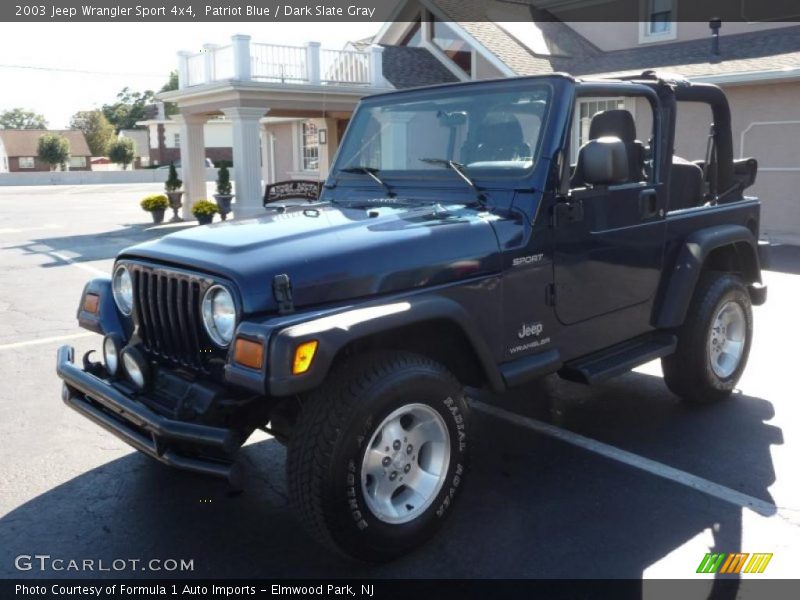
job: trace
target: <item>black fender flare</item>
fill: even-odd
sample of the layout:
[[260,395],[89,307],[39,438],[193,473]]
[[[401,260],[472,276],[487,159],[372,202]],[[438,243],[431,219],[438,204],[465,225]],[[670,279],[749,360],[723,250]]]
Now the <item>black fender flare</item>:
[[755,281],[760,283],[760,268],[758,243],[750,229],[740,225],[720,225],[699,230],[692,233],[684,240],[670,275],[655,317],[655,327],[660,329],[678,327],[683,324],[687,312],[698,280],[706,259],[716,249],[737,244],[745,244],[756,271]]
[[[126,323],[121,319],[113,295],[111,277],[100,277],[91,280],[84,286],[77,312],[77,317],[80,327],[102,335],[117,334],[126,340],[130,337],[131,331],[130,320]],[[86,294],[96,294],[99,298],[98,305],[99,309],[97,314],[89,313],[83,309]]]
[[[487,343],[464,308],[452,299],[441,296],[425,296],[389,299],[335,312],[290,325],[273,333],[269,345],[269,360],[267,390],[271,396],[287,396],[311,390],[323,383],[338,352],[349,343],[375,334],[387,332],[406,326],[434,320],[446,320],[457,326],[465,336],[486,372],[491,388],[498,390],[505,389],[505,383]],[[291,372],[295,349],[300,343],[317,339],[318,345],[312,366],[306,373],[295,375]]]

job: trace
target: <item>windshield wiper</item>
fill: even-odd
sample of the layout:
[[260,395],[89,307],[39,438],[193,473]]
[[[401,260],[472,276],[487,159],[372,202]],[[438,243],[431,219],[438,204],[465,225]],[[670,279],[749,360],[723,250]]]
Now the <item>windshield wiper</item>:
[[386,182],[377,175],[379,169],[372,167],[357,165],[346,167],[339,169],[340,172],[355,174],[363,174],[367,175],[386,190],[388,197],[392,198],[396,197],[396,193],[392,189]]
[[462,180],[466,182],[475,194],[478,205],[483,208],[487,206],[485,194],[481,191],[472,179],[465,173],[465,166],[461,163],[452,160],[436,158],[420,158],[419,160],[426,163],[437,165],[450,169],[456,172]]

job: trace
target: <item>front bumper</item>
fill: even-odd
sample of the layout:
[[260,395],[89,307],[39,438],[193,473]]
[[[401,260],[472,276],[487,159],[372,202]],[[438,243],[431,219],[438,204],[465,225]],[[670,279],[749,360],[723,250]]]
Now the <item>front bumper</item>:
[[225,478],[234,485],[240,485],[239,467],[235,462],[235,455],[242,442],[241,435],[234,430],[171,419],[158,414],[140,402],[130,397],[109,382],[79,367],[74,364],[74,348],[66,345],[59,348],[57,356],[57,374],[64,382],[62,398],[67,405],[138,450],[165,464],[188,471]]

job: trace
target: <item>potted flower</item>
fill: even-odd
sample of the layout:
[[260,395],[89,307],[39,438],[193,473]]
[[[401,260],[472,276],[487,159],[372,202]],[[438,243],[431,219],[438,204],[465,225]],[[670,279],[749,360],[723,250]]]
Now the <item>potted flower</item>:
[[167,196],[163,194],[153,194],[145,197],[140,203],[141,208],[146,211],[151,213],[154,224],[159,224],[163,222],[165,211],[169,204]]
[[219,169],[216,186],[217,193],[214,195],[222,220],[226,220],[228,214],[231,210],[231,203],[234,196],[231,194],[232,188],[230,180],[230,175],[226,163],[223,161]]
[[198,221],[199,225],[205,225],[209,224],[213,221],[213,217],[215,213],[219,212],[217,205],[213,202],[203,199],[195,203],[192,207],[192,213]]
[[179,191],[183,183],[178,177],[174,163],[170,163],[168,177],[165,183],[165,188],[166,194],[169,199],[169,205],[172,209],[174,214],[170,221],[177,222],[182,220],[178,215],[178,211],[182,206],[182,200],[183,191]]

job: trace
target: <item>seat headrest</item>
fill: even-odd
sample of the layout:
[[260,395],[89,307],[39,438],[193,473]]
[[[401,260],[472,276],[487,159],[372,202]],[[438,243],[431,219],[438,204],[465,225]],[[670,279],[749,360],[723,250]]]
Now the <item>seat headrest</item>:
[[486,144],[509,145],[520,144],[524,142],[524,137],[522,128],[520,123],[515,116],[503,113],[489,114],[480,125],[479,134],[479,138],[480,142]]
[[589,141],[580,148],[579,161],[582,166],[584,182],[594,185],[609,185],[626,182],[629,176],[629,166],[625,143],[616,137],[602,137]]
[[629,111],[622,109],[601,111],[593,116],[590,125],[589,139],[597,139],[601,137],[613,136],[618,138],[627,144],[636,140],[636,126],[632,115]]

